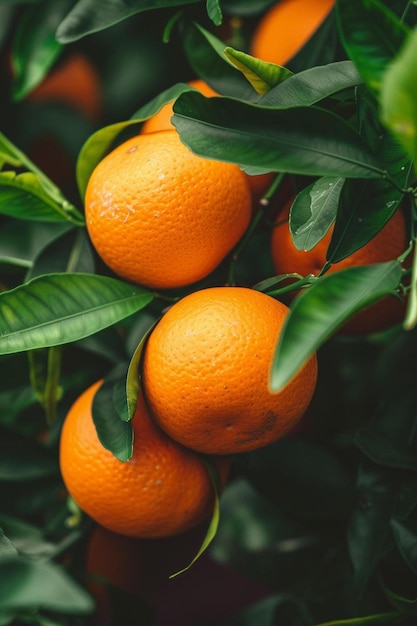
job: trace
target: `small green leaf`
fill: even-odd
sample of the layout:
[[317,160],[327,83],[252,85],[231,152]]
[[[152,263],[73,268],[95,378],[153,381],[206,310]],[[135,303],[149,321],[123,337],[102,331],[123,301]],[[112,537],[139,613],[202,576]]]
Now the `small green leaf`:
[[417,65],[415,61],[417,53],[417,28],[415,28],[410,35],[382,76],[382,81],[380,98],[381,110],[381,119],[383,123],[392,133],[406,150],[409,155],[413,160],[417,152]]
[[401,277],[401,264],[395,261],[385,263],[353,267],[321,277],[296,298],[285,321],[278,343],[271,371],[270,383],[272,391],[277,392],[287,384],[300,369],[310,356],[339,328],[357,311],[386,295],[395,292],[399,285]]
[[212,481],[214,492],[214,498],[213,509],[211,519],[204,538],[200,547],[195,556],[187,566],[171,575],[169,578],[171,579],[183,573],[193,566],[194,564],[207,549],[216,535],[220,516],[220,505],[219,501],[220,487],[218,472],[217,470],[211,462],[201,459],[205,466],[209,474]]
[[208,17],[209,17],[215,26],[220,26],[222,23],[222,12],[219,0],[206,0],[206,5]]
[[226,56],[242,73],[251,84],[258,94],[265,95],[273,87],[281,83],[291,76],[292,72],[284,67],[263,61],[241,51],[235,50],[228,46],[224,51]]
[[345,182],[345,178],[326,177],[322,177],[300,192],[296,197],[291,207],[290,213],[289,224],[294,244],[297,249],[307,251],[312,249],[325,235],[333,223],[336,217],[340,194]]
[[132,457],[133,451],[133,428],[130,422],[122,420],[116,410],[114,403],[114,389],[120,379],[121,374],[119,370],[125,371],[123,366],[114,370],[104,381],[97,391],[94,397],[92,407],[92,414],[98,437],[103,447],[109,451],[119,460],[126,463]]
[[93,334],[110,326],[140,310],[153,300],[153,294],[139,287],[135,287],[119,280],[102,276],[78,273],[66,273],[41,276],[15,288],[0,294],[0,354],[7,354],[73,342]]

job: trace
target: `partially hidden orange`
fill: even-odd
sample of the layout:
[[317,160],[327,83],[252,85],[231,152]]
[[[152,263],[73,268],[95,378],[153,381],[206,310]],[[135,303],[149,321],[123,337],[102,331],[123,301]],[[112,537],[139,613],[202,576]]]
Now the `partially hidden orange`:
[[[132,537],[154,538],[178,534],[196,526],[211,515],[214,503],[214,487],[208,470],[202,458],[169,438],[153,422],[141,395],[139,399],[137,409],[132,421],[134,432],[134,446],[132,458],[126,462],[120,461],[102,445],[98,438],[92,415],[92,405],[95,394],[101,384],[100,380],[82,393],[71,407],[63,423],[60,441],[60,467],[63,480],[69,493],[81,509],[100,525],[115,533]],[[215,459],[221,477],[225,480],[230,464],[228,459]]]
[[153,288],[176,288],[191,284],[208,276],[230,252],[246,231],[251,219],[251,195],[246,176],[237,165],[195,155],[181,141],[175,130],[165,130],[136,136],[124,142],[103,159],[94,170],[88,183],[85,198],[85,212],[87,229],[93,245],[101,258],[116,274],[128,280]]
[[284,66],[296,55],[312,36],[334,7],[336,0],[282,0],[272,6],[261,18],[253,34],[250,45],[250,54],[262,60],[279,65]]
[[[277,275],[292,273],[297,273],[303,276],[318,275],[325,265],[327,250],[332,236],[334,225],[329,229],[324,237],[310,250],[304,251],[295,247],[289,226],[289,212],[293,200],[291,198],[278,217],[277,225],[273,229],[271,241],[271,253],[273,266]],[[331,265],[326,273],[333,273],[349,267],[385,262],[397,259],[405,250],[408,244],[408,229],[403,211],[399,208],[392,217],[371,241],[346,258]],[[400,322],[405,314],[405,303],[394,296],[390,296],[379,301],[354,315],[340,331],[346,334],[367,334],[384,330]]]
[[269,385],[270,371],[277,342],[289,309],[276,299],[249,287],[210,287],[193,292],[175,303],[163,316],[151,333],[144,351],[142,379],[144,393],[155,420],[168,435],[189,448],[208,454],[234,454],[262,447],[278,439],[290,431],[306,411],[315,389],[317,374],[317,360],[315,354],[308,360],[287,386],[277,393],[271,391]]

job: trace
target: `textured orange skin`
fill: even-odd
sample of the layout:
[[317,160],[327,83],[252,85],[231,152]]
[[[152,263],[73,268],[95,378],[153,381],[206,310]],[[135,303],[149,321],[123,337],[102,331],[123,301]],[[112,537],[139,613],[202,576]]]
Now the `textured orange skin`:
[[249,288],[239,287],[215,287],[194,292],[180,300],[170,308],[151,333],[144,354],[142,378],[144,393],[156,421],[169,436],[191,449],[211,454],[233,454],[255,449],[269,444],[289,432],[304,413],[311,400],[316,385],[317,371],[316,355],[312,356],[287,387],[278,393],[271,393],[269,386],[269,374],[278,338],[288,311],[286,306],[269,296]]
[[96,119],[100,114],[102,106],[101,93],[101,86],[98,74],[89,59],[81,53],[73,53],[58,63],[43,80],[28,96],[28,102],[61,102],[78,110],[91,119]]
[[199,157],[191,152],[181,141],[175,129],[136,136],[128,140],[102,160],[91,175],[86,191],[85,208],[87,229],[94,247],[105,263],[121,277],[152,288],[176,288],[191,284],[209,275],[232,249],[243,235],[249,224],[251,215],[251,196],[246,177],[237,165]]
[[[121,462],[102,446],[98,439],[91,412],[93,398],[100,385],[100,381],[90,387],[78,398],[70,409],[63,424],[60,442],[60,466],[63,480],[69,493],[83,511],[98,523],[109,530],[126,536],[148,538],[174,535],[192,528],[210,516],[214,500],[214,491],[210,476],[200,457],[169,439],[153,422],[141,396],[132,423],[135,437],[133,455],[129,462]],[[228,459],[215,460],[221,476],[224,481],[231,463]]]
[[[159,112],[144,122],[141,129],[141,134],[165,130],[173,129],[174,127],[171,121],[173,113],[173,103],[168,103],[161,108]],[[259,175],[246,175],[248,180],[254,206],[258,203],[268,189],[276,175],[275,173],[268,173]],[[212,89],[206,82],[200,79],[189,81],[188,84],[198,90],[204,95],[208,97],[218,96],[219,94]]]
[[[292,198],[278,218],[278,224],[273,230],[271,242],[271,252],[273,265],[277,275],[291,273],[297,273],[303,276],[311,274],[317,275],[322,269],[326,261],[326,253],[332,236],[333,225],[319,243],[312,249],[308,251],[299,250],[294,245],[289,228],[289,210],[293,200]],[[327,273],[333,273],[349,267],[383,262],[394,260],[404,252],[408,245],[407,228],[402,210],[397,210],[391,219],[371,241],[348,257],[330,267]],[[405,304],[394,297],[389,297],[379,301],[357,314],[343,326],[342,333],[347,334],[367,334],[384,330],[400,322],[405,314]]]
[[268,10],[257,26],[253,35],[250,48],[251,55],[268,62],[284,66],[291,60],[315,32],[333,8],[336,0],[282,0]]

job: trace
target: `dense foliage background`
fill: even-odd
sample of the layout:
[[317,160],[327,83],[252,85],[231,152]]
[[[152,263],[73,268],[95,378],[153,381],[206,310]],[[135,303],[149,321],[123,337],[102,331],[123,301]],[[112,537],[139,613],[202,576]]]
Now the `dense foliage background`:
[[[413,164],[417,132],[417,47],[416,6],[405,0],[337,0],[334,10],[303,49],[287,64],[290,74],[245,55],[258,20],[273,3],[263,0],[194,1],[0,0],[1,85],[0,194],[0,624],[203,624],[299,626],[382,623],[405,626],[417,623],[417,519],[416,378],[415,175]],[[175,124],[184,142],[198,153],[238,163],[248,172],[273,171],[297,190],[328,188],[329,181],[338,182],[324,198],[319,220],[301,194],[298,207],[301,223],[309,222],[309,232],[317,242],[336,218],[336,225],[327,261],[343,259],[374,236],[401,203],[406,208],[410,224],[409,271],[398,261],[316,279],[294,305],[274,366],[274,386],[283,385],[306,356],[318,349],[320,373],[315,397],[299,431],[272,446],[234,458],[232,479],[221,498],[219,526],[211,545],[187,572],[169,581],[167,576],[188,564],[202,540],[194,534],[173,540],[142,542],[138,566],[144,581],[134,592],[109,587],[103,615],[95,613],[84,560],[93,525],[67,497],[59,473],[57,455],[60,427],[70,404],[92,381],[111,375],[126,382],[126,415],[134,402],[140,341],[171,299],[185,293],[156,294],[115,278],[94,254],[84,228],[83,194],[90,172],[112,144],[137,131],[141,122],[175,97]],[[280,295],[269,256],[271,219],[282,188],[277,184],[236,260],[230,257],[201,286],[234,281]],[[90,111],[67,96],[56,99],[33,97],[40,83],[75,54],[88,59],[98,76],[97,105]],[[409,297],[403,325],[373,336],[349,337],[336,332],[356,310],[394,291]],[[211,102],[185,85],[196,75],[206,80],[223,96]],[[67,80],[73,96],[82,88]],[[129,429],[128,420],[115,426]]]

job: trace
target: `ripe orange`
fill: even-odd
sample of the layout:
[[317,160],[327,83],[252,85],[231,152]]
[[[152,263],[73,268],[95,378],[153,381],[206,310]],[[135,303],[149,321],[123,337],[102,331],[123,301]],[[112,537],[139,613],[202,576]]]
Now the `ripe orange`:
[[269,296],[255,290],[243,287],[213,287],[193,292],[180,300],[170,308],[152,331],[144,351],[142,379],[144,392],[156,421],[169,436],[191,449],[210,454],[226,454],[243,452],[264,446],[286,434],[302,416],[310,402],[315,388],[317,373],[316,355],[312,356],[290,383],[280,393],[272,393],[269,388],[269,375],[276,344],[288,311],[287,306]]
[[85,208],[87,229],[94,247],[103,260],[115,273],[124,278],[152,288],[176,288],[191,284],[205,277],[213,271],[241,238],[249,224],[251,213],[251,196],[246,177],[237,165],[200,157],[192,153],[181,141],[175,129],[136,136],[123,143],[100,162],[91,175],[86,191]]
[[[133,457],[127,462],[121,462],[102,446],[98,438],[92,416],[92,404],[94,396],[101,383],[100,380],[82,393],[70,409],[63,424],[60,442],[60,466],[63,480],[69,493],[82,510],[101,525],[114,532],[133,537],[162,537],[181,533],[195,526],[210,516],[214,500],[213,485],[206,467],[199,456],[168,438],[152,421],[142,397],[139,398],[137,409],[132,422],[135,435]],[[223,458],[216,461],[221,475],[225,481],[230,462]]]
[[87,117],[95,120],[100,114],[102,106],[101,85],[97,70],[86,55],[76,52],[60,59],[43,80],[26,98],[31,102],[60,102],[78,110]]
[[[144,122],[141,128],[141,134],[163,130],[174,129],[171,119],[173,112],[173,103],[168,103],[161,108],[159,112]],[[258,203],[271,184],[276,174],[272,173],[257,175],[247,175],[247,177],[254,206]],[[200,79],[196,79],[188,82],[188,84],[198,90],[204,95],[208,97],[218,96],[219,94],[215,91],[204,81]]]
[[253,34],[250,47],[250,54],[265,61],[279,65],[285,66],[306,43],[329,14],[335,4],[335,0],[282,0],[271,7],[260,20]]
[[[289,227],[289,212],[293,199],[291,199],[278,217],[279,223],[274,227],[271,240],[271,251],[273,267],[277,275],[295,272],[304,276],[311,274],[318,275],[325,264],[327,251],[333,231],[333,226],[313,249],[307,251],[299,250],[294,245]],[[403,212],[400,208],[371,241],[348,257],[334,264],[329,268],[328,273],[336,272],[348,267],[377,263],[394,260],[403,253],[408,244],[407,227]],[[343,328],[343,333],[364,334],[380,331],[390,327],[400,322],[405,312],[405,304],[393,296],[379,301],[355,315]]]

